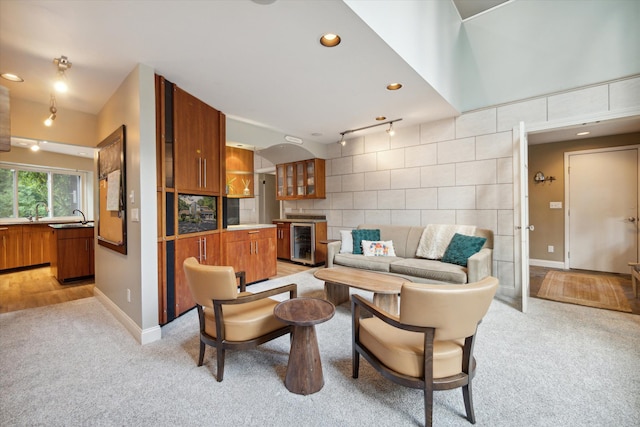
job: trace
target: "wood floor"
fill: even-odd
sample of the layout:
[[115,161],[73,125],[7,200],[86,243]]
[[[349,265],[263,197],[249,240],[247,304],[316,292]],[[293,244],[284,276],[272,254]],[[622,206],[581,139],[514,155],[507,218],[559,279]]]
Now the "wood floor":
[[[0,313],[8,312],[54,304],[93,296],[94,282],[93,278],[69,282],[68,284],[60,284],[51,274],[50,267],[48,265],[32,268],[22,269],[0,274]],[[299,264],[278,261],[277,274],[274,278],[283,277],[310,269],[310,267]]]
[[[60,284],[51,274],[49,266],[42,266],[34,268],[12,271],[0,274],[0,313],[4,313],[19,310],[43,306],[93,296],[94,279],[87,279],[71,282],[67,284]],[[549,268],[531,266],[530,271],[530,295],[535,297]],[[283,261],[277,261],[277,274],[274,278],[283,277],[310,269],[311,267],[295,263]],[[632,294],[630,275],[615,275],[623,278],[623,286],[630,305],[634,314],[640,314],[640,298],[634,298]]]

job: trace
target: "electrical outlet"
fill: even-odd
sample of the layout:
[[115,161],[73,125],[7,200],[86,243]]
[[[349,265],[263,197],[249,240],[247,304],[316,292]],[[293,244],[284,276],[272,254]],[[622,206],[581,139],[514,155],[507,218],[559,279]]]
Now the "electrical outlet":
[[554,251],[554,246],[550,245],[548,247],[548,253],[553,253]]
[[131,300],[131,293],[130,289],[127,289],[127,302],[129,302],[130,304]]
[[562,202],[550,202],[550,209],[562,209]]

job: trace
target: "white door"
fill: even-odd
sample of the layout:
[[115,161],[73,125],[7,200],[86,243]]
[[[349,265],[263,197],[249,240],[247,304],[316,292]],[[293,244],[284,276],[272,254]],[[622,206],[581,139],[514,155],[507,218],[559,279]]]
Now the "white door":
[[529,224],[529,216],[528,175],[528,145],[524,122],[520,122],[520,125],[514,129],[514,136],[517,155],[514,163],[518,165],[515,177],[519,184],[514,186],[516,193],[514,199],[516,203],[514,214],[515,230],[514,234],[515,270],[515,281],[516,287],[521,294],[522,305],[521,310],[526,313],[528,308],[528,303],[530,283],[529,268],[529,232],[535,228]]
[[568,227],[568,252],[566,256],[570,268],[628,274],[628,262],[638,260],[638,193],[639,187],[638,164],[638,153],[640,146],[630,146],[566,153],[567,177],[567,207],[566,216]]

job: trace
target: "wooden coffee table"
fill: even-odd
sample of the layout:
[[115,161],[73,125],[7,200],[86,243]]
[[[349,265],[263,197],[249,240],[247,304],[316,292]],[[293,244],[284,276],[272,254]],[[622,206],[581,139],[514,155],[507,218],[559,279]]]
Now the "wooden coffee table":
[[329,268],[319,269],[314,273],[314,277],[325,281],[325,291],[327,299],[336,306],[349,300],[349,287],[351,287],[363,290],[373,292],[373,303],[382,309],[392,314],[398,314],[399,309],[398,302],[398,296],[400,292],[402,283],[409,281],[403,278],[369,271],[345,267],[333,267]]
[[332,318],[335,312],[335,307],[328,301],[316,298],[294,298],[279,303],[274,309],[274,316],[283,322],[292,326],[292,341],[285,381],[285,385],[289,391],[298,394],[307,395],[317,392],[323,387],[324,383],[321,361],[316,337],[315,325],[326,321]]

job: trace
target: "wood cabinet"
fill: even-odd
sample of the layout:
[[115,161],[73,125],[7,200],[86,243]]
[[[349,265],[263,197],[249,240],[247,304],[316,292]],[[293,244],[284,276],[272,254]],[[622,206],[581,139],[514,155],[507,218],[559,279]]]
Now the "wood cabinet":
[[324,159],[309,159],[293,163],[280,164],[276,166],[277,184],[276,199],[281,200],[312,199],[326,198],[325,179],[325,163]]
[[226,185],[225,190],[227,197],[234,198],[247,198],[254,197],[254,182],[253,151],[228,146],[226,149]]
[[201,264],[214,265],[219,265],[220,257],[220,234],[205,234],[203,235],[177,239],[175,249],[175,282],[174,287],[175,317],[176,317],[195,307],[195,302],[192,297],[184,272],[183,266],[184,260],[190,257],[196,257]]
[[24,265],[26,266],[44,264],[50,262],[50,244],[51,228],[46,224],[34,224],[32,225],[24,226],[22,232]]
[[54,228],[51,233],[51,269],[52,273],[59,281],[63,282],[72,279],[94,275],[94,231],[93,227],[78,227],[76,228]]
[[289,260],[291,259],[290,244],[290,222],[284,222],[272,221],[277,227],[277,258]]
[[220,194],[220,152],[221,140],[220,123],[221,119],[220,112],[174,85],[173,108],[173,132],[175,164],[175,188],[184,192],[194,192],[206,194]]
[[24,266],[23,255],[22,232],[22,226],[17,226],[0,226],[0,237],[1,241],[0,252],[0,270],[20,267]]
[[0,270],[24,267],[35,265],[50,263],[50,242],[51,228],[46,224],[30,223],[26,225],[14,225],[0,226]]
[[[183,90],[161,76],[156,75],[156,144],[157,190],[156,199],[158,214],[158,317],[160,325],[170,322],[195,306],[183,270],[183,263],[186,258],[194,256],[203,264],[218,265],[222,258],[220,253],[222,198],[224,194],[225,164],[226,118],[224,114]],[[207,221],[216,214],[217,228],[205,227],[181,228],[181,221],[185,219],[180,214],[181,201],[188,200],[182,196],[217,196],[215,208],[208,205]]]
[[250,229],[231,231],[227,231],[222,235],[223,243],[223,265],[232,265],[235,271],[245,271],[247,284],[272,277],[277,274],[276,231],[278,230],[274,227],[272,228]]

